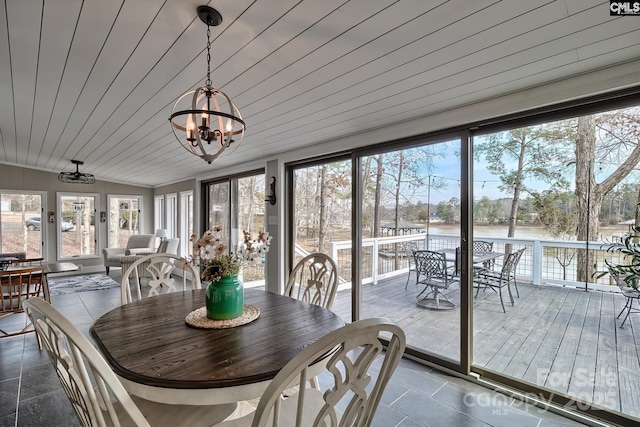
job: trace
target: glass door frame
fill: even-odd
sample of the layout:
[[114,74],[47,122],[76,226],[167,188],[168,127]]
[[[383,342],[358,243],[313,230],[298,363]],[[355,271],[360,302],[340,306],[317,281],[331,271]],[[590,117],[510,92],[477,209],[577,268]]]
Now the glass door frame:
[[202,197],[200,222],[202,233],[210,228],[209,219],[209,204],[210,202],[208,188],[211,185],[222,184],[227,183],[229,187],[229,212],[227,212],[229,224],[230,224],[229,241],[230,247],[234,247],[238,242],[238,233],[237,229],[238,223],[238,207],[237,203],[238,189],[238,179],[249,177],[256,175],[266,175],[265,168],[260,168],[232,175],[224,176],[226,177],[201,182],[201,191]]
[[[473,295],[469,267],[473,265],[473,254],[467,249],[473,240],[473,160],[472,136],[538,123],[550,119],[556,120],[600,111],[637,105],[640,95],[639,88],[630,89],[567,102],[532,110],[521,111],[500,117],[492,117],[450,129],[446,132],[429,134],[424,136],[383,143],[349,151],[346,155],[351,155],[354,176],[352,196],[354,201],[359,199],[362,189],[360,179],[361,172],[360,157],[401,148],[419,145],[457,136],[461,138],[461,244],[462,248],[461,297],[460,364],[456,365],[408,347],[405,353],[408,357],[442,368],[457,372],[462,376],[481,383],[491,388],[503,389],[507,387],[513,393],[522,395],[524,401],[532,397],[541,402],[541,406],[554,405],[559,408],[569,401],[568,397],[544,392],[541,388],[472,364],[473,356]],[[293,184],[293,173],[290,165],[315,162],[326,163],[339,156],[338,152],[325,157],[298,161],[286,164],[286,212],[288,225],[285,229],[285,247],[286,259],[290,262],[293,243],[291,231]],[[357,320],[361,312],[360,302],[361,292],[360,286],[361,274],[357,267],[362,256],[359,245],[353,245],[352,274],[354,285],[352,290],[353,320]],[[575,412],[577,417],[585,413],[601,419],[615,422],[621,425],[630,422],[623,414],[588,409]],[[362,209],[360,203],[354,203],[352,211],[352,241],[358,241],[362,224],[361,217]]]
[[[638,106],[640,102],[640,93],[632,88],[629,95],[625,89],[616,93],[605,94],[585,100],[581,99],[547,107],[534,111],[526,111],[493,120],[486,123],[478,123],[469,128],[469,142],[468,146],[469,154],[473,160],[473,138],[489,134],[556,121],[570,119],[606,111]],[[561,410],[567,407],[578,406],[566,414],[568,416],[585,414],[592,417],[625,426],[630,420],[625,415],[606,408],[593,407],[591,402],[576,404],[576,399],[564,393],[554,391],[524,380],[513,377],[477,364],[469,363],[467,374],[472,375],[480,382],[490,387],[506,387],[515,390],[525,398],[541,402],[541,406],[552,405]],[[470,241],[473,241],[473,206],[469,206],[469,216],[468,221]],[[473,361],[473,349],[472,345],[473,335],[472,323],[469,323],[469,361]],[[468,185],[473,183],[472,171],[474,162],[470,163]],[[469,322],[472,318],[472,307],[469,307]],[[472,197],[473,185],[470,185],[470,197]],[[466,260],[469,266],[470,258],[468,254]]]
[[[460,357],[459,364],[419,349],[408,346],[404,354],[466,375],[470,372],[472,335],[471,337],[472,291],[468,271],[470,263],[470,256],[467,248],[470,237],[471,228],[469,222],[472,218],[471,187],[469,183],[472,178],[471,172],[472,164],[470,160],[470,139],[471,133],[467,128],[456,131],[434,134],[428,137],[410,138],[393,143],[368,147],[364,149],[356,150],[352,153],[353,174],[352,179],[353,188],[352,192],[354,200],[360,200],[362,196],[362,184],[361,179],[362,169],[361,158],[381,153],[390,152],[395,150],[413,148],[456,139],[460,141],[460,199],[461,203],[460,236],[461,253],[462,259],[460,277]],[[360,269],[362,254],[361,245],[353,245],[352,278],[353,276],[352,306],[353,320],[358,320],[362,312],[361,302],[362,296],[361,284],[362,280]],[[362,204],[353,202],[352,217],[352,241],[359,243],[362,239],[361,233],[362,227]]]

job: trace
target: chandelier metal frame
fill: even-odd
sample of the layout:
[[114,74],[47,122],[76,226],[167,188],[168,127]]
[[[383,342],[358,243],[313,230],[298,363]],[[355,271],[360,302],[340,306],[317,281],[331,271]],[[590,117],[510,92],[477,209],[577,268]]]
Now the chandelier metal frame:
[[[186,150],[211,164],[215,160],[221,156],[223,152],[233,146],[233,152],[240,144],[244,136],[246,125],[238,109],[228,96],[220,90],[212,87],[211,76],[211,52],[210,27],[219,25],[222,21],[222,16],[218,11],[208,6],[199,6],[197,10],[198,16],[207,26],[207,73],[205,85],[189,91],[178,98],[174,106],[169,120],[175,137]],[[186,108],[179,108],[186,104]]]

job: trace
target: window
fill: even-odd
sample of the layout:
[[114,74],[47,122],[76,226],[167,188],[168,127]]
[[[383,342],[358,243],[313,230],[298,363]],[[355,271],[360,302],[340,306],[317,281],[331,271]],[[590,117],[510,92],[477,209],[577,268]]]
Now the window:
[[352,317],[351,308],[352,282],[351,277],[352,219],[352,163],[349,159],[318,164],[304,164],[296,166],[293,172],[293,218],[290,223],[293,240],[291,270],[300,259],[311,253],[318,252],[329,255],[337,265],[341,299],[336,296],[332,309],[346,321],[350,321]]
[[[401,280],[394,285],[402,290],[394,302],[401,309],[385,315],[402,326],[408,335],[407,344],[455,364],[460,362],[460,311],[452,310],[460,305],[460,292],[459,277],[453,273],[457,248],[461,248],[461,186],[461,136],[445,140],[425,140],[423,145],[402,147],[394,151],[378,152],[360,158],[361,205],[360,250],[362,310],[358,318],[373,317],[380,314],[376,298],[383,287],[389,284],[389,279],[396,277]],[[433,324],[423,317],[421,311],[449,312],[445,328],[439,323]],[[424,265],[416,266],[412,250],[406,251],[413,244],[417,249],[438,252],[437,257],[426,257]],[[416,271],[422,272],[422,279],[433,274],[441,281],[437,287],[417,282]],[[432,335],[441,334],[437,340],[424,340],[419,338],[427,327]],[[411,311],[414,321],[406,322],[407,314]],[[366,286],[369,282],[377,286]]]
[[165,199],[163,195],[161,196],[155,196],[154,201],[154,224],[155,230],[165,228],[165,222],[164,218],[165,208]]
[[44,232],[47,226],[46,221],[42,222],[43,212],[42,206],[46,204],[45,193],[35,192],[10,192],[0,192],[0,253],[26,252],[28,258],[38,258],[43,256]]
[[225,182],[214,183],[207,185],[208,214],[206,217],[206,222],[205,231],[215,226],[221,226],[223,236],[226,236],[231,239],[231,233],[230,218],[231,214],[230,205],[230,182]]
[[180,192],[180,243],[179,254],[185,257],[189,255],[190,247],[189,240],[194,229],[193,226],[193,192]]
[[177,237],[178,206],[177,193],[166,194],[166,215],[165,222],[166,228],[170,237]]
[[140,213],[140,206],[142,206],[142,196],[112,195],[107,195],[108,210],[107,217],[108,247],[125,247],[129,237],[134,234],[140,234],[142,217]]
[[97,257],[97,233],[95,220],[98,207],[99,195],[86,193],[57,193],[57,208],[58,214],[56,219],[58,242],[58,258],[61,259],[83,257]]
[[[265,212],[265,187],[264,174],[256,174],[205,184],[206,210],[205,230],[215,226],[220,226],[224,236],[229,236],[230,242],[230,247],[236,247],[244,229],[254,234],[264,230],[265,224],[264,218]],[[264,286],[264,258],[255,264],[245,266],[242,273],[242,279],[245,287]]]

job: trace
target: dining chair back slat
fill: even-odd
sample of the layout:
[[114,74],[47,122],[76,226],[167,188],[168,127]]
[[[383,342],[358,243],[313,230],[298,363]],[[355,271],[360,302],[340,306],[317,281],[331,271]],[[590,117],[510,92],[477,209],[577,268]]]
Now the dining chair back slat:
[[330,309],[331,309],[337,290],[338,283],[337,266],[331,257],[322,253],[313,253],[306,256],[298,262],[289,276],[285,289],[284,294],[290,297],[301,300]]
[[[121,286],[121,301],[123,305],[136,299],[140,299],[178,290],[175,285],[176,276],[173,274],[176,269],[183,269],[182,280],[182,289],[184,292],[187,288],[187,279],[191,279],[192,289],[200,289],[201,284],[199,272],[192,264],[188,263],[181,257],[177,255],[168,253],[155,253],[139,257],[123,272]],[[144,268],[143,272],[139,271]]]

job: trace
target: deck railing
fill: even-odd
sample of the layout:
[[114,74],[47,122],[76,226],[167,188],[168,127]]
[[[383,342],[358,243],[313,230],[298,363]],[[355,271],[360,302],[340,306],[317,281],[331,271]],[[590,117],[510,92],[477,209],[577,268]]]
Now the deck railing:
[[[606,271],[605,259],[616,264],[623,261],[620,253],[606,250],[612,245],[608,243],[590,242],[578,241],[572,241],[491,237],[475,236],[476,240],[493,241],[493,251],[504,252],[506,245],[511,245],[512,250],[526,249],[517,267],[517,280],[528,281],[534,284],[550,284],[610,291],[619,291],[614,281],[607,275],[597,279],[593,276],[587,283],[577,281],[577,257],[579,249],[589,249],[588,264],[595,265],[597,271]],[[371,283],[375,284],[380,280],[408,273],[409,264],[403,246],[408,240],[416,241],[419,248],[428,248],[432,250],[453,249],[460,246],[460,238],[456,236],[430,234],[427,241],[427,234],[397,236],[362,239],[362,252],[361,273],[364,284]],[[338,265],[340,276],[346,285],[351,284],[351,241],[339,241],[330,243],[329,253]],[[500,268],[502,259],[498,257],[495,268]]]

